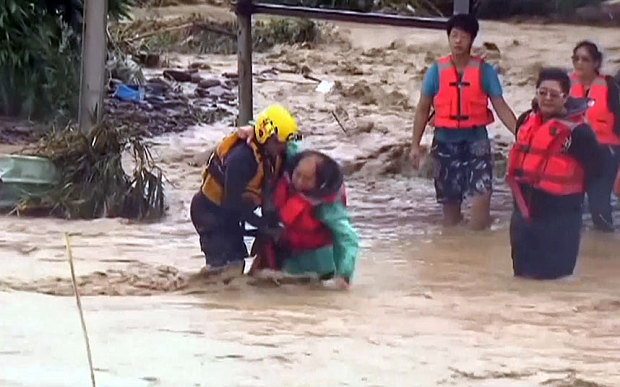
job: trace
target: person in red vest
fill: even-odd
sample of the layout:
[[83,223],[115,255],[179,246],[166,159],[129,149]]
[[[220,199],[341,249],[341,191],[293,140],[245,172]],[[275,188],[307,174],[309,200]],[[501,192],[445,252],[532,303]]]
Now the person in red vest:
[[453,226],[462,221],[461,204],[465,198],[472,198],[471,228],[479,230],[487,228],[491,224],[490,209],[493,168],[491,149],[486,126],[494,121],[493,113],[488,109],[489,99],[502,123],[512,132],[517,118],[504,100],[501,84],[493,67],[480,58],[471,55],[472,45],[480,27],[475,16],[459,14],[452,17],[446,25],[451,55],[441,58],[429,68],[425,76],[418,105],[415,114],[411,152],[414,168],[418,168],[424,152],[420,145],[432,106],[435,113],[433,120],[434,134],[431,151],[434,168],[434,181],[437,200],[443,207],[444,225]]
[[[279,181],[273,194],[273,201],[276,213],[283,226],[283,232],[275,242],[275,251],[276,261],[264,266],[276,266],[268,268],[280,270],[288,274],[297,275],[313,274],[324,280],[334,278],[338,286],[343,289],[348,288],[355,268],[356,258],[359,248],[359,241],[357,233],[351,223],[346,207],[346,199],[342,173],[337,162],[326,155],[315,151],[303,151],[292,159]],[[261,251],[258,256],[269,252]],[[264,256],[257,260],[265,260]]]
[[583,197],[587,185],[595,184],[605,159],[592,130],[585,120],[585,113],[588,107],[586,99],[569,98],[570,84],[569,76],[562,69],[542,69],[538,79],[534,108],[520,116],[517,125],[516,141],[509,155],[507,181],[513,193],[515,205],[510,224],[510,237],[514,274],[518,276],[539,279],[555,279],[573,274],[578,254],[581,234]]
[[570,95],[579,98],[588,97],[591,101],[591,105],[588,109],[586,119],[593,129],[599,142],[603,146],[606,162],[604,163],[602,178],[597,180],[597,183],[588,187],[587,193],[589,208],[595,228],[604,231],[614,232],[612,212],[610,201],[615,179],[620,165],[620,93],[617,85],[613,78],[600,72],[603,57],[596,44],[589,41],[582,41],[574,48],[572,58],[574,69],[571,79],[572,85]]

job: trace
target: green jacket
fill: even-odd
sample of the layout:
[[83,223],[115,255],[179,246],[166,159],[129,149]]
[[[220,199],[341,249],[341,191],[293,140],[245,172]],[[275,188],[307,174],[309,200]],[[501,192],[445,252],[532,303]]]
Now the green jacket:
[[[359,250],[359,235],[353,226],[347,209],[343,203],[337,203],[321,204],[317,207],[315,215],[332,233],[333,245],[289,257],[284,261],[283,270],[289,274],[298,275],[313,273],[321,277],[332,274],[344,277],[348,282],[352,277],[355,270],[357,257]],[[301,152],[299,144],[290,142],[287,151],[287,156],[293,156]]]

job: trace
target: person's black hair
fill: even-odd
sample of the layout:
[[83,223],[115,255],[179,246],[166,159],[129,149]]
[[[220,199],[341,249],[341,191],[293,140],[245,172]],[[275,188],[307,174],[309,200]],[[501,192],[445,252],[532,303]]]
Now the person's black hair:
[[448,35],[450,35],[451,31],[455,28],[461,29],[470,34],[472,41],[475,39],[479,31],[479,25],[478,21],[474,15],[468,14],[456,14],[449,19],[446,26],[446,30]]
[[291,161],[289,168],[289,173],[292,174],[293,170],[303,158],[311,156],[317,156],[320,160],[317,166],[316,187],[308,193],[312,196],[318,197],[332,194],[338,191],[343,183],[344,179],[340,166],[337,161],[336,161],[324,153],[312,150],[305,150],[294,156]]
[[571,82],[567,72],[559,68],[543,68],[540,72],[536,84],[536,88],[539,88],[542,82],[550,80],[560,83],[562,90],[565,95],[569,94],[571,86]]
[[591,41],[587,40],[583,40],[577,44],[573,50],[573,55],[576,55],[577,51],[581,48],[585,48],[594,62],[598,62],[598,66],[596,67],[596,71],[599,72],[602,65],[603,59],[603,55],[596,44]]

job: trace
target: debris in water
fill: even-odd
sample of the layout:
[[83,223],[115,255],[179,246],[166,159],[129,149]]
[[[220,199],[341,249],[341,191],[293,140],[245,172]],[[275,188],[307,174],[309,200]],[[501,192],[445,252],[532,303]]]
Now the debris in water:
[[322,94],[326,94],[332,91],[334,87],[335,83],[332,81],[328,81],[324,80],[319,83],[319,84],[316,89],[316,91],[322,93]]
[[577,377],[575,373],[571,372],[570,374],[565,377],[561,379],[550,379],[541,383],[542,385],[556,387],[603,387],[600,384],[582,379]]
[[[163,185],[163,172],[154,162],[148,146],[131,132],[129,127],[115,127],[105,122],[84,133],[75,127],[69,126],[62,130],[49,133],[33,146],[25,149],[25,152],[51,160],[59,171],[60,177],[58,183],[48,190],[38,193],[29,193],[18,203],[15,211],[19,214],[51,214],[67,218],[121,217],[141,219],[156,219],[162,217],[165,211]],[[126,174],[121,163],[122,153],[128,150],[134,160],[134,168],[131,176]]]

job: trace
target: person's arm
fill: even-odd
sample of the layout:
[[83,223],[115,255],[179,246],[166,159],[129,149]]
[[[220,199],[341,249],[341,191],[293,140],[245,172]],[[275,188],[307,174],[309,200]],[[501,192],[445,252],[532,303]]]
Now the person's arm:
[[433,98],[422,93],[421,93],[416,110],[414,118],[413,134],[412,141],[412,147],[419,147],[420,143],[426,127],[429,117],[430,111],[432,104]]
[[530,109],[521,114],[518,118],[516,122],[514,135],[517,136],[520,128],[525,122],[532,111],[532,109]]
[[437,65],[435,62],[427,71],[424,78],[417,107],[415,111],[412,138],[411,153],[412,163],[415,168],[419,167],[420,161],[423,153],[419,146],[424,133],[428,120],[434,97],[437,93],[439,89],[439,70]]
[[513,112],[506,102],[503,97],[493,97],[495,98],[490,98],[492,105],[498,116],[507,129],[514,134],[516,131],[516,118]]
[[287,144],[286,151],[287,157],[293,157],[302,152],[302,149],[300,141],[288,141]]
[[586,184],[593,180],[597,179],[603,172],[603,167],[606,162],[606,157],[609,157],[609,152],[606,152],[604,148],[600,146],[592,129],[586,124],[581,124],[572,131],[571,141],[568,149],[568,153],[577,159],[583,167],[586,177]]
[[492,66],[485,62],[482,68],[482,87],[488,96],[498,117],[506,127],[506,128],[514,134],[516,129],[516,117],[512,110],[508,105],[503,97],[503,91],[496,71]]
[[348,283],[354,273],[359,246],[359,237],[350,220],[348,212],[344,205],[339,203],[325,204],[318,207],[316,213],[317,218],[331,231],[333,238],[333,242],[334,260],[336,268],[336,277],[342,277]]
[[290,141],[288,142],[287,143],[286,150],[286,154],[284,168],[288,169],[292,168],[293,164],[292,166],[295,156],[299,155],[303,150],[300,141]]
[[244,144],[234,147],[226,159],[226,167],[222,207],[232,211],[238,213],[241,219],[246,221],[255,227],[262,228],[266,226],[262,218],[258,216],[254,213],[255,208],[253,204],[246,203],[243,198],[243,194],[248,184],[255,175],[258,169],[258,165],[250,148]]
[[607,77],[608,93],[608,105],[615,118],[614,132],[620,137],[620,92],[617,84],[612,77]]

